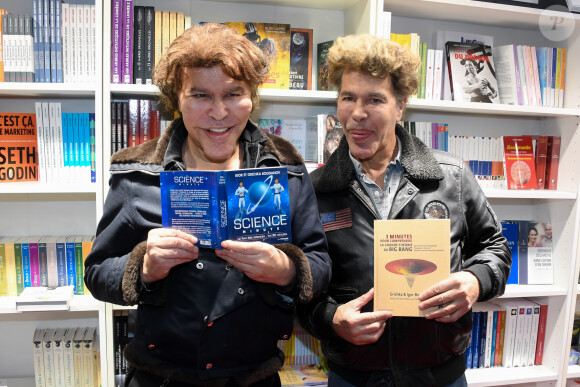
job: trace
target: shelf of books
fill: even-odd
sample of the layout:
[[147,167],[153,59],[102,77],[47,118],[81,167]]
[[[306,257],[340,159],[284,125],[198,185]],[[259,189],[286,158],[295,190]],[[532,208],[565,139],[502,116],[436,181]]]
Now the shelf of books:
[[[568,70],[567,65],[580,59],[580,46],[575,38],[580,27],[580,21],[564,7],[534,8],[483,1],[384,0],[385,18],[390,18],[389,28],[382,31],[392,39],[407,45],[423,58],[419,94],[408,102],[405,120],[409,122],[408,129],[436,147],[458,155],[468,162],[501,222],[513,256],[512,272],[504,295],[493,302],[504,306],[498,311],[486,303],[474,306],[474,324],[483,322],[479,308],[485,307],[492,331],[479,331],[474,327],[472,343],[485,339],[477,348],[467,350],[469,386],[491,386],[530,383],[541,386],[562,385],[578,376],[577,365],[568,367],[571,338],[577,331],[574,321],[578,278],[579,181],[574,171],[580,160],[577,150],[580,143],[579,115],[580,97],[576,84],[580,81],[578,73]],[[503,320],[507,304],[516,304],[535,313],[534,303],[545,309],[545,330],[530,325],[532,333],[513,349],[509,348],[507,327],[513,326]],[[559,163],[557,183],[550,188],[544,150],[548,140],[561,147],[554,163]],[[553,30],[546,29],[546,21],[556,16],[561,24]],[[431,121],[435,128],[444,126],[443,148]],[[542,356],[532,358],[533,346]],[[493,173],[498,161],[503,165]],[[527,347],[528,359],[523,358]]]

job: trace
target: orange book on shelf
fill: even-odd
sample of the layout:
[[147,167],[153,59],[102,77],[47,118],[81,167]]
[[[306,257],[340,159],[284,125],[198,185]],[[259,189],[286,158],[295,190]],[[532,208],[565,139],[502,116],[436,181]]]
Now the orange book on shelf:
[[38,167],[38,155],[36,117],[35,113],[0,113],[0,182],[11,182],[38,181],[39,172]]

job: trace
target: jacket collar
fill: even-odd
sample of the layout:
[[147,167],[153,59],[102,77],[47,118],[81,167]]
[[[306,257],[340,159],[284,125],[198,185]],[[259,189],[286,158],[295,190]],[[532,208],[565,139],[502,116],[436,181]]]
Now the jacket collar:
[[[429,148],[416,137],[407,132],[401,125],[396,124],[396,134],[399,138],[401,143],[401,163],[405,172],[405,176],[410,180],[416,182],[440,181],[444,176],[443,171]],[[345,189],[349,186],[350,182],[356,178],[354,167],[350,158],[348,144],[345,137],[343,137],[338,147],[324,166],[314,171],[311,176],[313,185],[316,192],[333,192]]]
[[[181,117],[174,120],[163,132],[160,137],[135,147],[125,148],[112,155],[111,164],[123,164],[127,166],[133,164],[143,164],[152,166],[163,167],[164,170],[171,169],[174,164],[183,162],[181,154],[183,142],[187,139],[187,131]],[[245,144],[246,158],[248,154],[254,159],[249,160],[251,168],[266,155],[276,158],[280,163],[288,165],[304,164],[302,156],[287,140],[262,131],[253,122],[249,120],[239,140]]]

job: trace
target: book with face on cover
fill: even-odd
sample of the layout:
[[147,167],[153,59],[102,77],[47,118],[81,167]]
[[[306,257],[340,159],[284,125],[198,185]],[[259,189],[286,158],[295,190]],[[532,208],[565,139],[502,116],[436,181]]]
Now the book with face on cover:
[[[418,296],[425,290],[449,277],[450,273],[450,219],[398,219],[396,220],[375,220],[374,225],[374,311],[386,310],[397,316],[422,317],[434,309],[418,310],[419,301]],[[438,212],[443,210],[435,203],[432,207],[432,217],[436,218]]]
[[220,248],[222,240],[259,241],[270,243],[291,243],[290,202],[288,180],[288,173],[286,167],[265,168],[215,171],[181,171],[161,172],[160,179],[162,214],[162,227],[178,229],[196,236],[200,247]]

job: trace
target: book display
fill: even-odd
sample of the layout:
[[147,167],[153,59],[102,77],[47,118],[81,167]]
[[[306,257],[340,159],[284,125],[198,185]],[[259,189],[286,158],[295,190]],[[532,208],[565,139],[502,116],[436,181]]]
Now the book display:
[[[497,386],[524,383],[540,386],[565,385],[580,376],[580,365],[567,365],[572,334],[579,268],[577,234],[580,223],[579,191],[576,167],[580,161],[580,140],[578,123],[580,96],[577,86],[580,76],[570,64],[580,61],[580,45],[573,35],[556,42],[544,36],[537,23],[542,10],[488,2],[396,0],[358,0],[309,2],[300,0],[281,2],[269,0],[256,3],[240,1],[169,0],[161,4],[152,0],[87,0],[84,4],[94,5],[96,22],[61,24],[62,84],[51,84],[59,82],[57,44],[52,55],[50,27],[42,37],[43,48],[31,51],[34,57],[43,54],[43,69],[34,67],[35,82],[10,82],[11,75],[27,76],[31,71],[13,57],[12,40],[0,47],[0,97],[4,113],[35,114],[35,103],[61,103],[62,114],[95,113],[95,183],[85,182],[40,179],[30,181],[1,183],[2,213],[0,220],[0,237],[19,237],[94,234],[108,187],[109,157],[118,145],[112,125],[119,126],[114,113],[118,102],[155,100],[157,90],[148,77],[152,66],[172,39],[180,33],[164,28],[173,24],[184,28],[205,21],[256,23],[281,24],[312,31],[311,89],[293,90],[288,80],[286,89],[262,88],[260,108],[252,113],[252,121],[304,119],[336,112],[336,91],[321,90],[317,51],[318,45],[352,33],[384,33],[383,12],[389,13],[389,33],[416,34],[432,53],[433,61],[431,98],[413,98],[408,102],[405,121],[419,123],[446,123],[449,139],[456,135],[462,142],[478,137],[497,139],[506,136],[551,136],[552,142],[546,143],[544,189],[540,189],[537,175],[534,189],[503,189],[493,185],[481,184],[500,221],[552,222],[554,237],[551,260],[552,282],[540,285],[509,283],[501,300],[529,299],[545,309],[545,323],[538,322],[536,347],[542,350],[541,362],[515,367],[504,367],[506,331],[502,345],[503,315],[499,313],[499,338],[497,317],[494,351],[488,350],[489,367],[485,367],[486,346],[483,350],[484,367],[473,367],[476,348],[471,348],[471,367],[466,374],[470,386]],[[0,351],[0,375],[5,379],[32,386],[35,374],[31,341],[36,328],[60,328],[97,327],[96,342],[100,347],[100,373],[102,386],[115,386],[113,313],[125,308],[97,302],[89,295],[74,296],[68,311],[42,312],[43,325],[38,323],[40,312],[16,313],[15,295],[0,298],[1,328],[14,334],[0,338],[2,348],[31,348],[28,352]],[[469,101],[453,101],[445,90],[445,41],[461,41],[477,40],[472,36],[491,37],[493,42],[476,42],[492,47],[500,103],[477,103]],[[12,15],[34,15],[38,5],[58,4],[53,0],[9,0],[1,6]],[[520,76],[507,86],[501,82],[516,72],[515,66],[504,68],[506,53],[495,48],[509,46],[512,56],[517,54]],[[468,154],[467,160],[480,167],[478,174],[484,176],[486,162],[494,158]],[[526,57],[534,75],[534,47],[538,71],[538,83],[526,73]],[[61,3],[61,19],[70,16],[74,4]],[[436,44],[438,30],[448,34],[441,47]],[[21,281],[41,281],[40,272]],[[512,85],[511,96],[512,104],[502,97]],[[571,20],[576,32],[580,29],[580,20]],[[313,170],[319,162],[315,159],[307,165]],[[449,140],[447,149],[451,152],[455,144]],[[37,71],[46,81],[36,81]],[[154,18],[147,24],[152,7]],[[158,118],[150,113],[150,124]],[[90,40],[73,40],[78,35]],[[566,18],[567,13],[557,12],[559,17]],[[50,14],[43,26],[50,26]],[[38,250],[33,249],[33,258],[38,256]],[[430,94],[424,84],[424,96]],[[430,74],[426,63],[425,78]],[[481,336],[483,329],[473,331]],[[40,43],[33,40],[33,49]],[[485,339],[488,330],[485,318]],[[450,38],[456,32],[460,38]],[[442,57],[436,58],[437,49]]]

